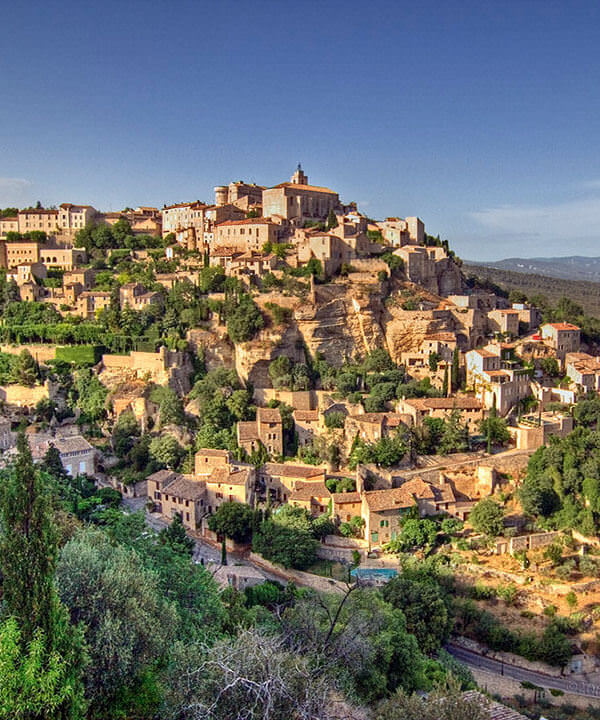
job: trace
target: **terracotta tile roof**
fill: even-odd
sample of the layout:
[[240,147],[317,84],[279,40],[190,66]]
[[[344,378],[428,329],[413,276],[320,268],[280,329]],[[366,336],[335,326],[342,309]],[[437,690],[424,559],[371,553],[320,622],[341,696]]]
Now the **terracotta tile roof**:
[[456,342],[456,337],[455,333],[449,332],[440,332],[436,333],[426,334],[424,337],[425,340],[435,340],[447,342]]
[[257,410],[257,418],[260,422],[271,423],[281,423],[282,421],[280,412],[278,408],[266,408],[258,407]]
[[[450,410],[455,408],[460,409],[483,409],[483,404],[475,398],[469,397],[450,397],[448,398],[424,398],[423,403],[424,407],[430,409],[446,409]],[[411,403],[410,399],[405,402]]]
[[483,348],[479,348],[481,349],[475,349],[471,351],[478,354],[482,357],[498,357],[501,355],[498,353],[492,352]]
[[204,497],[206,490],[205,482],[196,480],[181,475],[177,475],[173,480],[161,488],[164,493],[170,495],[180,498],[195,501]]
[[208,208],[209,206],[197,201],[192,202],[175,204],[169,206],[165,206],[162,211],[172,209],[189,207],[189,208],[193,207],[198,208]]
[[307,483],[299,482],[294,490],[290,494],[288,499],[290,503],[295,500],[302,501],[307,501],[314,497],[317,498],[330,498],[331,494],[324,483]]
[[232,257],[243,254],[241,250],[237,248],[233,247],[217,247],[209,251],[210,257]]
[[243,225],[275,225],[275,223],[272,223],[269,219],[265,218],[247,218],[245,219],[224,221],[217,224],[217,227],[221,227]]
[[160,485],[170,482],[176,478],[176,473],[169,470],[163,469],[152,474],[147,477],[147,479],[157,483]]
[[557,323],[548,323],[542,327],[548,326],[553,328],[559,331],[568,331],[566,330],[575,331],[579,331],[580,329],[579,327],[569,323],[563,322]]
[[240,484],[244,485],[248,481],[251,470],[250,468],[238,468],[240,469],[233,470],[230,474],[228,480],[229,484]]
[[257,421],[239,421],[237,425],[237,432],[239,441],[244,441],[257,440],[258,436]]
[[309,478],[323,475],[326,470],[324,467],[299,465],[295,464],[271,463],[264,463],[262,470],[266,473],[275,476],[293,478]]
[[377,423],[381,423],[385,418],[385,413],[360,413],[358,414],[350,415],[350,419],[354,420],[358,422]]
[[415,478],[404,483],[400,487],[391,489],[370,491],[364,493],[364,497],[370,510],[375,512],[403,507],[410,507],[414,505],[416,499],[434,499],[434,493],[430,485],[419,478]]
[[201,448],[196,452],[196,456],[201,455],[201,456],[216,457],[221,457],[228,458],[230,455],[230,451],[228,450],[208,448]]
[[357,492],[346,492],[344,493],[332,493],[331,496],[335,504],[354,503],[361,503],[361,495]]
[[314,422],[319,420],[319,410],[294,410],[293,416],[296,421]]
[[338,195],[337,193],[330,189],[323,187],[309,185],[290,183],[292,182],[285,182],[277,185],[270,189],[289,188],[302,190],[306,191],[319,192]]

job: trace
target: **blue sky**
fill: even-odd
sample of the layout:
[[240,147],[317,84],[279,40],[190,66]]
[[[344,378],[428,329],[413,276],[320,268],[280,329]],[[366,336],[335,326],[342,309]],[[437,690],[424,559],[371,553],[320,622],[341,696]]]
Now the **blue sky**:
[[113,210],[129,205],[167,203],[195,199],[212,200],[212,186],[240,178],[268,185],[287,179],[300,160],[312,182],[337,189],[345,201],[355,200],[372,217],[420,215],[430,232],[446,237],[461,256],[470,259],[579,254],[600,255],[600,44],[600,4],[593,2],[534,0],[415,2],[368,0],[256,0],[252,2],[104,1],[8,3],[4,3],[0,60],[0,206],[73,201]]

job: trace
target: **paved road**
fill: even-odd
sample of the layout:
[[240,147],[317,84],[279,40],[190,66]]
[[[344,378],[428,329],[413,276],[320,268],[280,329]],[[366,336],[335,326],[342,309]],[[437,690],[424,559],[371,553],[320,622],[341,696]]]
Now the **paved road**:
[[490,658],[486,656],[471,651],[449,642],[445,647],[449,653],[468,666],[485,670],[494,674],[501,675],[521,681],[527,681],[544,688],[552,688],[587,697],[600,698],[600,687],[585,682],[574,680],[568,677],[554,677]]

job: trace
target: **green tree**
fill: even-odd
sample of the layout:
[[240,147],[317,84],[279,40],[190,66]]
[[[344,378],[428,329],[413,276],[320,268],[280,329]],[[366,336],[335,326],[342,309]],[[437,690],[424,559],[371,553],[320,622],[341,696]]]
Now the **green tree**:
[[178,512],[173,518],[170,525],[159,532],[159,541],[170,546],[174,552],[191,556],[193,555],[195,544],[194,540],[188,536],[182,521],[181,515]]
[[449,417],[445,423],[444,428],[440,442],[440,454],[444,455],[449,453],[466,452],[469,448],[469,443],[468,426],[462,422],[460,410],[454,408]]
[[160,466],[171,469],[175,469],[182,460],[185,453],[183,449],[172,435],[162,435],[152,439],[149,446],[149,454]]
[[455,347],[453,353],[451,372],[451,391],[457,391],[459,384],[459,363],[460,359],[459,355],[459,351],[457,347]]
[[510,434],[508,430],[506,421],[495,414],[495,410],[491,410],[489,417],[479,422],[479,429],[482,434],[485,435],[490,445],[493,443],[497,444],[504,445],[510,440]]
[[47,451],[44,456],[41,467],[52,476],[55,478],[66,478],[67,474],[60,457],[60,453],[53,443],[50,443]]
[[442,388],[442,395],[443,397],[447,397],[449,393],[449,385],[448,370],[448,366],[446,365],[444,369],[443,383]]
[[487,535],[491,537],[495,537],[501,534],[503,530],[503,520],[504,514],[500,505],[490,498],[482,498],[473,508],[469,516],[469,522],[476,531]]
[[244,296],[235,309],[229,315],[227,321],[227,332],[232,342],[237,343],[245,342],[250,340],[264,327],[264,320],[256,303],[248,296]]
[[328,231],[329,230],[336,228],[338,225],[338,221],[334,211],[333,210],[330,210],[327,219],[326,227]]
[[56,651],[48,651],[48,640],[40,628],[35,630],[29,643],[24,645],[22,635],[17,622],[14,618],[10,618],[0,625],[0,720],[47,720],[62,718],[74,720],[84,717],[84,706],[83,699],[78,693],[78,687],[72,683],[71,670],[67,661]]
[[94,529],[87,529],[78,533],[62,550],[57,568],[56,582],[61,599],[69,609],[72,618],[85,623],[85,635],[91,661],[86,676],[86,694],[90,701],[90,718],[115,717],[111,710],[120,692],[135,686],[144,671],[154,666],[174,640],[178,619],[176,609],[165,600],[159,588],[156,573],[145,568],[140,558],[133,550],[113,545],[105,533]]
[[208,522],[209,527],[212,531],[225,536],[233,540],[238,543],[245,543],[251,540],[253,524],[253,512],[249,505],[236,502],[225,502],[220,505],[215,513],[209,517]]
[[[10,619],[0,632],[0,689],[5,682],[6,694],[0,694],[0,709],[10,708],[16,702],[22,715],[0,714],[3,718],[21,717],[25,720],[47,720],[46,708],[38,706],[40,689],[55,710],[51,717],[81,719],[85,708],[81,676],[85,666],[80,633],[69,624],[66,613],[55,592],[53,578],[56,565],[58,536],[50,514],[52,503],[43,475],[35,469],[25,433],[20,431],[17,441],[17,458],[14,466],[4,471],[0,488],[0,568],[2,575],[4,615]],[[28,673],[43,665],[42,673],[32,678]],[[22,652],[20,657],[11,649],[18,646]],[[2,665],[2,658],[13,665]]]
[[24,348],[18,356],[14,369],[15,379],[17,383],[30,387],[34,386],[38,378],[38,369],[35,360],[29,351]]
[[0,537],[0,566],[3,582],[3,599],[7,614],[17,619],[23,643],[30,642],[36,629],[40,627],[46,637],[51,635],[53,604],[53,586],[52,582],[57,550],[57,536],[48,510],[50,502],[47,490],[41,477],[34,467],[30,449],[25,434],[22,430],[17,439],[17,459],[14,467],[5,472],[0,488],[0,518],[3,531]]
[[409,632],[415,635],[422,651],[431,654],[438,650],[448,638],[453,626],[453,616],[451,608],[451,602],[447,592],[442,589],[439,584],[431,580],[419,580],[399,575],[384,586],[383,593],[385,600],[403,612],[406,619],[406,627]]

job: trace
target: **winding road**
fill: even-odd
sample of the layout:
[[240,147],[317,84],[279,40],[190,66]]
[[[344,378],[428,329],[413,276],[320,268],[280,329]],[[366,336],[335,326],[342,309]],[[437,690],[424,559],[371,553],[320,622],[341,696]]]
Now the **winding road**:
[[600,699],[600,686],[593,685],[585,682],[575,680],[568,677],[555,677],[490,658],[449,642],[446,646],[446,650],[465,665],[487,671],[494,674],[515,679],[522,682],[527,681],[547,689],[555,689],[592,698]]

